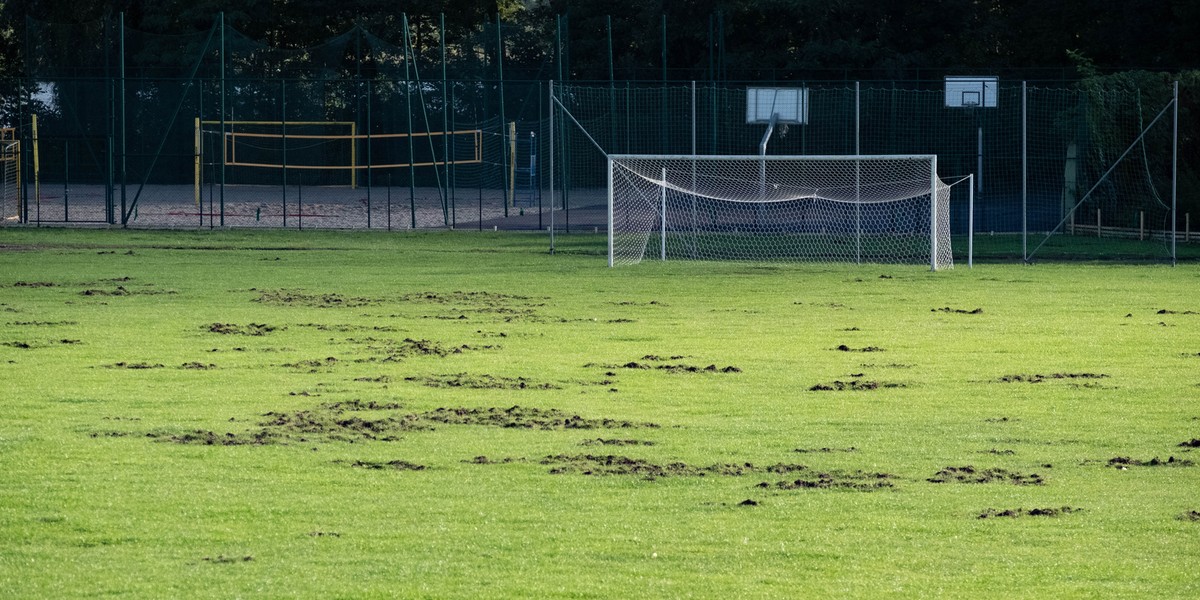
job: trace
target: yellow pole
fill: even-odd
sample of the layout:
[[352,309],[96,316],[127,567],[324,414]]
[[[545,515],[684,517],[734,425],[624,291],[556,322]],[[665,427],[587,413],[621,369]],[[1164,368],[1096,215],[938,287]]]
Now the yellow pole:
[[39,142],[37,120],[36,114],[31,115],[31,122],[32,140],[33,146],[32,150],[33,154],[33,168],[35,205],[40,215],[40,173],[39,150]]
[[516,126],[515,121],[509,122],[509,157],[510,161],[509,168],[509,192],[508,196],[511,203],[515,206],[515,175],[516,153]]
[[16,131],[13,131],[13,137],[16,151],[14,156],[16,172],[16,188],[17,192],[16,205],[16,211],[18,222],[24,222],[24,216],[22,212],[23,204],[21,201],[22,187],[21,183],[22,169],[21,145]]
[[198,209],[201,205],[201,127],[200,118],[197,117],[194,122],[194,197],[195,203]]

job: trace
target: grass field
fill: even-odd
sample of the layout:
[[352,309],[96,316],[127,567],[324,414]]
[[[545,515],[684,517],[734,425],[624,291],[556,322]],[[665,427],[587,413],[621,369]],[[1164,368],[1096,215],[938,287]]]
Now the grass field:
[[69,231],[17,229],[0,237],[0,372],[4,376],[0,438],[0,597],[528,597],[535,598],[919,596],[1195,598],[1200,589],[1200,266],[1071,264],[985,265],[934,273],[921,266],[652,263],[607,270],[600,237],[564,236],[551,257],[544,238],[521,234]]

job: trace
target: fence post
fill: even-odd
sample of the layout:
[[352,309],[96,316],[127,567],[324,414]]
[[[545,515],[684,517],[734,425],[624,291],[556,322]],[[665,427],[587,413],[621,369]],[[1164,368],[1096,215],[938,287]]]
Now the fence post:
[[1172,161],[1172,179],[1171,222],[1172,226],[1171,239],[1171,245],[1172,267],[1177,264],[1177,207],[1178,143],[1179,108],[1179,82],[1177,78],[1173,86],[1173,116]]
[[500,13],[496,14],[497,71],[499,80],[498,85],[501,141],[501,167],[503,182],[503,215],[508,218],[508,208],[511,200],[509,192],[510,188],[509,157],[508,141],[504,139],[506,119],[505,108],[503,66],[503,57],[504,47],[501,28]]
[[[1021,192],[1022,214],[1022,241],[1023,259],[1024,263],[1029,263],[1028,242],[1028,119],[1027,96],[1027,82],[1023,81],[1021,87],[1021,114],[1022,122],[1021,145]],[[982,155],[982,147],[979,154]]]
[[1139,241],[1144,240],[1145,213],[1143,209],[1143,211],[1139,211]]
[[1101,209],[1097,207],[1096,212],[1096,220],[1097,238],[1102,237],[1101,233],[1102,233]]

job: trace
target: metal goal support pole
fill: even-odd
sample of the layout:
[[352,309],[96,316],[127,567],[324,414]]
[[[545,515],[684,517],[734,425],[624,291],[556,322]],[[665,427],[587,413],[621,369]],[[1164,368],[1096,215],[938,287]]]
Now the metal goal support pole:
[[[608,264],[610,268],[614,266],[614,190],[613,183],[614,179],[613,174],[614,163],[611,155],[607,160],[607,242]],[[551,204],[551,210],[553,210],[553,201]],[[553,152],[550,159],[553,160]]]
[[935,154],[930,159],[931,170],[930,207],[930,244],[931,255],[930,262],[932,271],[936,271],[938,264],[937,258],[938,254],[938,242],[937,238],[938,230],[937,222],[938,216],[938,195],[937,158]]
[[661,219],[660,240],[660,259],[666,262],[666,238],[667,232],[666,225],[667,221],[666,216],[666,171],[665,166],[661,171],[662,181],[660,188]]
[[974,230],[974,173],[968,176],[969,207],[968,216],[968,268],[973,268],[973,252]]

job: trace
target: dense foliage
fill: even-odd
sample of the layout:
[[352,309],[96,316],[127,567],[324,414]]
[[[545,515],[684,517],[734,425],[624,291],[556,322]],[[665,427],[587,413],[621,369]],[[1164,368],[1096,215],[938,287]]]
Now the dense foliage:
[[569,79],[607,79],[609,36],[617,79],[658,79],[665,65],[672,79],[842,78],[939,78],[944,73],[967,68],[1019,73],[1026,78],[1075,76],[1069,52],[1088,58],[1103,71],[1142,69],[1174,71],[1192,65],[1200,50],[1200,4],[1189,0],[970,0],[897,1],[847,0],[611,0],[603,3],[566,0],[428,0],[345,0],[335,3],[320,0],[106,0],[83,4],[70,0],[8,0],[0,3],[1,76],[20,73],[24,18],[61,23],[76,23],[124,13],[128,27],[149,32],[176,32],[209,29],[216,14],[224,12],[227,23],[251,37],[282,47],[313,46],[358,24],[385,38],[401,39],[401,15],[409,15],[417,36],[437,41],[438,15],[445,15],[447,39],[482,38],[497,18],[513,26],[508,59],[514,67],[544,65],[551,57],[556,33],[563,30],[570,59]]

